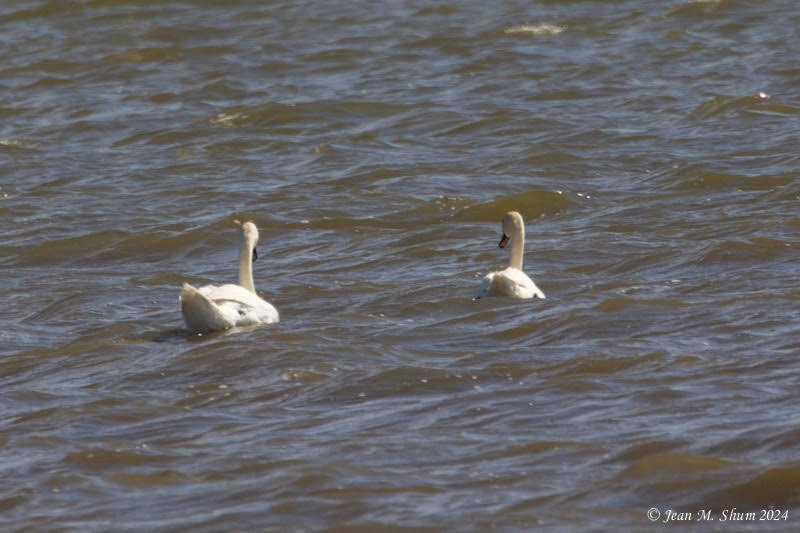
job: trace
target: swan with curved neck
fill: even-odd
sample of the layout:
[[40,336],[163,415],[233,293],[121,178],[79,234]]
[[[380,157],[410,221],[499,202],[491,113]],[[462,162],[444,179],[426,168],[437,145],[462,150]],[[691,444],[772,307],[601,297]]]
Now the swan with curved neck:
[[523,218],[517,211],[511,211],[504,215],[502,221],[502,236],[499,244],[499,248],[505,248],[510,242],[511,248],[511,256],[509,265],[506,269],[487,274],[483,279],[476,299],[491,296],[503,296],[522,299],[539,298],[544,299],[545,295],[523,271],[523,256],[525,240],[525,231]]
[[276,308],[258,296],[254,288],[252,264],[258,257],[256,249],[259,237],[257,227],[251,222],[245,222],[242,226],[239,254],[239,285],[227,284],[220,286],[208,285],[196,288],[185,282],[179,298],[184,320],[188,329],[197,333],[226,330],[235,327],[274,323],[280,321]]

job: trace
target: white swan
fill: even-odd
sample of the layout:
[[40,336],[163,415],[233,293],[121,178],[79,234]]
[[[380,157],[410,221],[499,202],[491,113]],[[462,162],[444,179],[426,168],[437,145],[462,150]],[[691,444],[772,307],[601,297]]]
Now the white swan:
[[251,222],[245,222],[242,226],[242,233],[239,254],[239,285],[229,284],[219,286],[209,285],[197,288],[185,282],[179,298],[184,320],[188,329],[193,332],[202,332],[226,330],[232,327],[274,323],[279,321],[279,315],[275,307],[258,296],[255,291],[252,273],[252,261],[257,259],[256,245],[259,237],[257,227]]
[[522,270],[525,235],[524,220],[516,210],[505,214],[502,220],[502,230],[503,234],[499,244],[500,249],[505,247],[511,241],[511,258],[509,266],[503,270],[489,273],[483,278],[476,299],[489,296],[504,296],[522,299],[539,298],[544,299],[545,295]]

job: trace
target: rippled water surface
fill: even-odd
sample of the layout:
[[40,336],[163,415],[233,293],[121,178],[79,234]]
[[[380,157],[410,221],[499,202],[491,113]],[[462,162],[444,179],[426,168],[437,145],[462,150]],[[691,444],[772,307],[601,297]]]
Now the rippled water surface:
[[[794,0],[649,0],[438,3],[426,0],[361,2],[255,1],[11,0],[0,5],[0,518],[5,531],[124,531],[377,530],[393,526],[415,530],[646,530],[675,512],[714,512],[705,529],[795,531],[800,527],[800,304],[800,151],[800,11]],[[181,284],[235,281],[239,221],[252,219],[261,230],[255,285],[282,312],[279,325],[199,337],[185,332],[177,299]],[[508,250],[498,250],[501,216],[511,209],[523,213],[527,228],[525,268],[547,295],[547,300],[472,299],[483,274],[508,262]],[[779,522],[720,521],[731,508],[789,510]]]

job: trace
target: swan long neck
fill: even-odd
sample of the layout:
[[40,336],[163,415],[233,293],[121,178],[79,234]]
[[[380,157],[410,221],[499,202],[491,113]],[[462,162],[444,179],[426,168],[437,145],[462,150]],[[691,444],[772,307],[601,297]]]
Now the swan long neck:
[[239,285],[244,288],[255,294],[255,289],[253,279],[252,265],[253,251],[253,245],[247,237],[243,236],[241,240],[239,255]]
[[522,270],[523,264],[523,256],[525,240],[525,233],[524,226],[519,226],[515,224],[511,238],[511,252],[510,267]]

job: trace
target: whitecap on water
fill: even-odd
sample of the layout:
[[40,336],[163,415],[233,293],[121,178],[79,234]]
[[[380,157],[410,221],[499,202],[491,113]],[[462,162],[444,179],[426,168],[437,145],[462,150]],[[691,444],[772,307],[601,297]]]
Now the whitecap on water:
[[229,127],[236,126],[238,122],[244,120],[249,117],[245,114],[236,112],[234,113],[229,113],[221,112],[209,120],[214,125]]
[[567,27],[545,23],[543,24],[523,24],[509,27],[504,30],[505,35],[524,35],[533,36],[554,35],[563,32]]
[[24,147],[33,146],[34,142],[15,139],[5,138],[0,138],[0,146],[13,147]]

